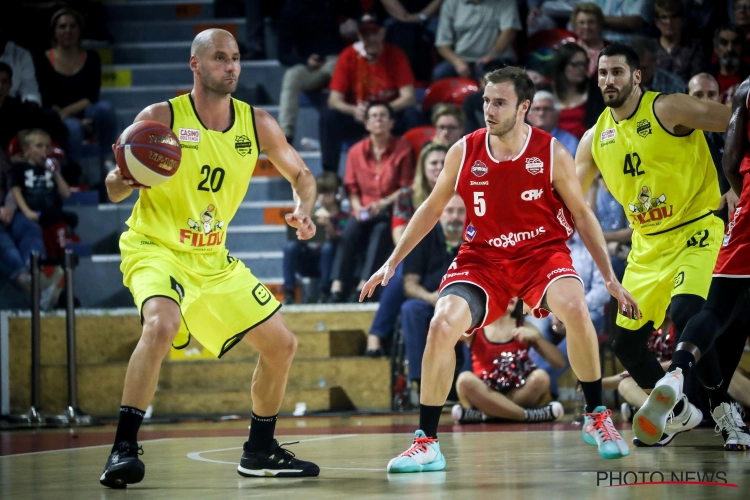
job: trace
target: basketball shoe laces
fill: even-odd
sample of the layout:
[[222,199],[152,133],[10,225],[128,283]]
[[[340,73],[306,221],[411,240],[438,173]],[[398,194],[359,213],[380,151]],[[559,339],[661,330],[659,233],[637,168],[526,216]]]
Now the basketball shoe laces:
[[605,441],[612,441],[616,440],[617,432],[613,425],[612,421],[610,419],[612,413],[610,409],[607,409],[603,412],[597,412],[585,413],[584,416],[589,416],[592,420],[584,427],[584,432],[588,433],[593,430],[597,430],[599,434],[603,439]]
[[406,456],[411,457],[411,456],[420,452],[427,453],[428,449],[427,445],[437,443],[438,439],[429,437],[419,437],[415,438],[410,448],[401,454],[401,456]]
[[272,456],[280,463],[293,463],[295,459],[296,455],[292,452],[286,449],[281,447],[300,443],[297,441],[295,442],[283,443],[277,444],[277,447],[273,451]]
[[738,408],[733,402],[730,406],[730,412],[723,415],[717,422],[715,429],[715,434],[723,434],[723,432],[727,432],[727,438],[731,437],[737,439],[739,438],[738,434],[745,431],[741,428],[745,426],[743,418],[744,416],[744,409]]
[[554,420],[554,415],[552,411],[552,407],[549,405],[538,409],[527,410],[528,414],[528,421],[531,422],[545,421],[550,420]]

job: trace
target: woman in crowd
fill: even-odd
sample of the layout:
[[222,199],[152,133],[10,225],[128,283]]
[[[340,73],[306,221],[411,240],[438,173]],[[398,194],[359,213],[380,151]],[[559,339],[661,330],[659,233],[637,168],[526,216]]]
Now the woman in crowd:
[[[50,23],[52,30],[52,47],[36,60],[36,70],[44,106],[51,108],[58,113],[68,129],[68,138],[65,150],[70,161],[76,163],[80,161],[83,142],[88,132],[92,132],[98,144],[102,168],[108,171],[115,167],[111,147],[116,139],[116,115],[110,104],[99,100],[101,84],[101,61],[96,51],[81,49],[81,35],[83,28],[83,16],[78,12],[69,8],[64,8],[57,11],[52,17]],[[89,181],[97,181],[104,178],[98,173],[89,173]]]
[[572,134],[580,139],[585,131],[594,125],[599,115],[603,112],[605,107],[602,95],[596,84],[589,79],[587,75],[589,60],[586,50],[577,44],[567,43],[559,47],[552,60],[550,74],[552,78],[553,91],[561,105],[558,127]]

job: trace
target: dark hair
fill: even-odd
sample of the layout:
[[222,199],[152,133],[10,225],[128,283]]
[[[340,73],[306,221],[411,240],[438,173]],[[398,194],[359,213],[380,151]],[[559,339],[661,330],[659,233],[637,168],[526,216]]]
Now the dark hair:
[[[555,95],[562,101],[565,97],[565,93],[567,84],[566,67],[577,53],[579,53],[585,56],[588,62],[588,54],[584,48],[574,43],[567,43],[562,45],[556,50],[550,65],[550,73],[552,76],[552,87]],[[587,78],[578,85],[578,92],[582,93],[585,92],[589,84],[589,79]]]
[[339,179],[337,174],[333,172],[328,171],[320,174],[316,179],[316,184],[318,193],[321,194],[337,193],[340,184]]
[[659,11],[664,12],[672,12],[679,17],[684,17],[684,8],[683,4],[681,0],[655,0],[653,8],[654,17],[658,17]]
[[640,68],[640,58],[634,49],[627,45],[617,42],[615,42],[603,48],[599,55],[599,60],[604,56],[610,57],[617,56],[624,56],[627,64],[630,69],[631,73]]
[[[76,10],[65,6],[64,8],[57,10],[52,16],[50,20],[51,36],[51,43],[53,48],[57,43],[55,36],[55,32],[56,26],[60,18],[65,15],[72,16],[75,20],[81,34],[81,38],[84,28],[84,19],[82,14]],[[80,44],[80,37],[79,42]]]
[[732,24],[725,24],[720,26],[715,30],[714,35],[713,42],[716,43],[719,37],[719,33],[723,31],[730,31],[736,34],[739,40],[743,43],[745,39],[745,35],[743,30],[737,26]]
[[484,76],[484,81],[485,85],[490,83],[497,84],[509,81],[513,83],[514,90],[518,98],[516,109],[525,101],[532,101],[536,90],[535,85],[523,68],[512,66],[508,66],[501,69],[490,72]]
[[496,59],[492,59],[483,65],[481,69],[483,77],[492,72],[498,70],[499,70],[504,68],[508,66],[500,60]]
[[385,107],[388,111],[389,119],[394,119],[394,111],[388,103],[384,101],[373,101],[368,103],[365,112],[365,121],[369,116],[369,112],[371,108],[379,106]]
[[11,67],[7,64],[3,62],[0,62],[0,73],[4,72],[8,74],[10,79],[12,79],[13,73],[13,71]]

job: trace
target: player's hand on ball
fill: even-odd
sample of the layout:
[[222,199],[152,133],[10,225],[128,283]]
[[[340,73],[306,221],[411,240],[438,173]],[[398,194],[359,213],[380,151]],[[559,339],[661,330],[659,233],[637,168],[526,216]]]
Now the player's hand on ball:
[[642,314],[636,301],[630,294],[618,281],[607,283],[607,290],[618,302],[618,313],[631,319],[640,319]]
[[383,266],[375,273],[370,278],[365,284],[360,294],[359,301],[362,302],[365,297],[371,297],[378,284],[386,286],[393,275],[395,271],[396,265],[389,260],[387,260]]
[[133,179],[124,176],[123,173],[119,167],[116,167],[113,171],[114,175],[124,184],[133,189],[150,189],[150,186],[146,186],[139,183]]
[[295,213],[286,214],[285,217],[286,222],[292,227],[296,228],[297,230],[296,234],[299,240],[307,240],[313,237],[316,232],[316,227],[309,215],[299,212],[293,212]]

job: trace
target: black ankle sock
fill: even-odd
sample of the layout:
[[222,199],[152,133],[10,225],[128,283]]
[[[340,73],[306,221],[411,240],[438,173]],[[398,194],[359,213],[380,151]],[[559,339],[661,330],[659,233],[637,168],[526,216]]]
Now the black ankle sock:
[[708,395],[709,401],[709,406],[711,411],[722,403],[729,403],[730,401],[727,393],[727,389],[725,385],[723,379],[714,387],[710,387],[703,385]]
[[602,397],[602,379],[597,379],[599,380],[588,382],[581,382],[581,385],[586,404],[586,410],[591,413],[596,407],[603,406]]
[[431,406],[420,404],[420,429],[425,433],[427,437],[437,438],[437,430],[443,406]]
[[669,367],[668,372],[674,371],[675,368],[679,368],[683,371],[683,376],[687,376],[687,374],[690,369],[695,363],[695,357],[691,352],[683,350],[677,350],[674,354],[671,363]]
[[268,417],[262,417],[251,412],[251,423],[248,444],[249,450],[270,450],[274,437],[275,427],[278,415],[279,414]]
[[113,452],[120,443],[127,441],[133,442],[137,442],[137,434],[144,417],[145,411],[129,406],[121,406],[114,444],[112,450]]

